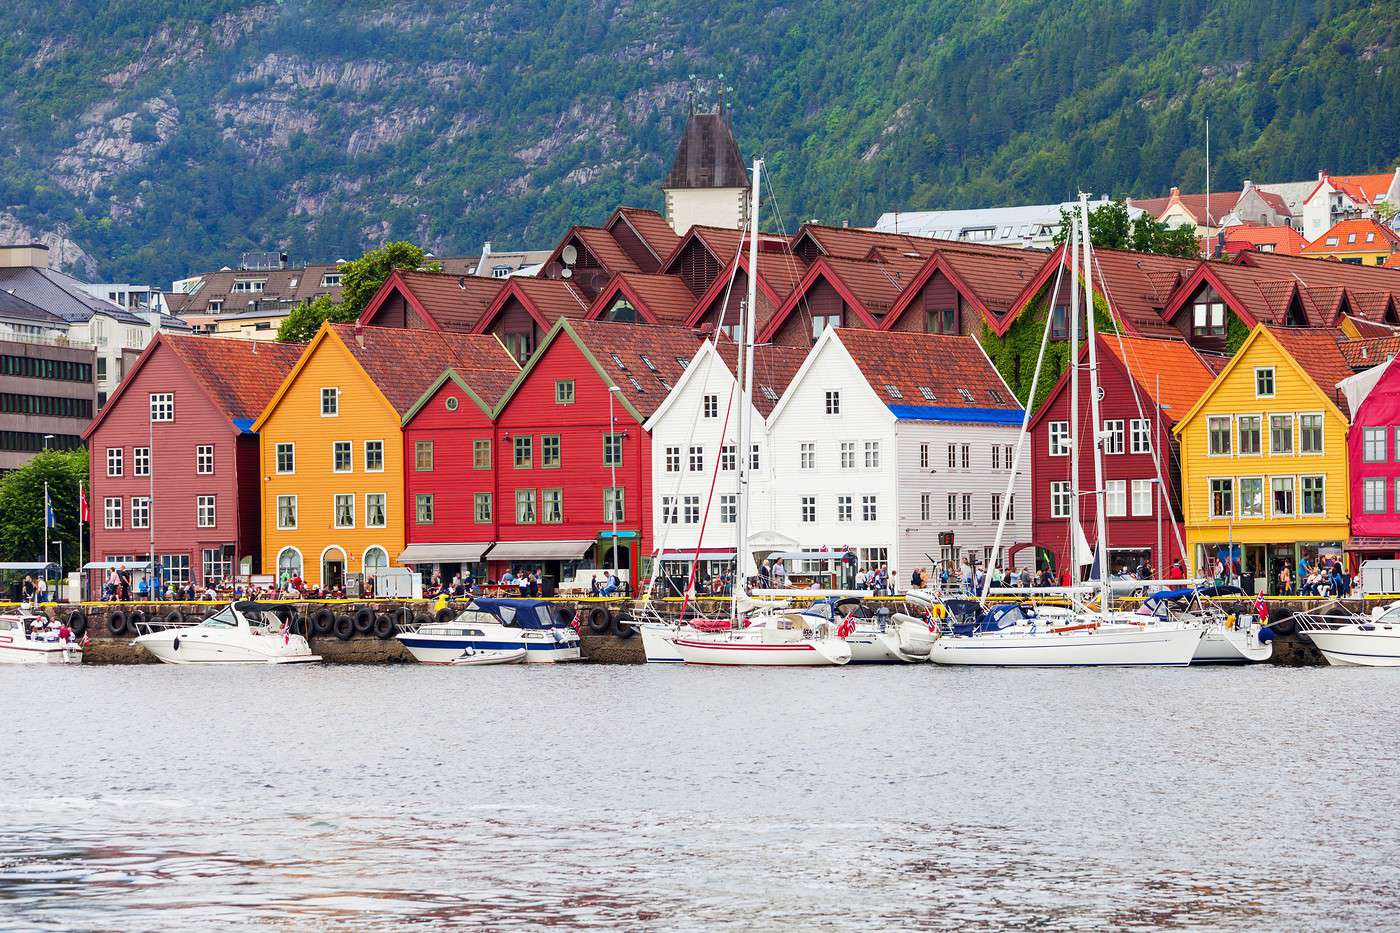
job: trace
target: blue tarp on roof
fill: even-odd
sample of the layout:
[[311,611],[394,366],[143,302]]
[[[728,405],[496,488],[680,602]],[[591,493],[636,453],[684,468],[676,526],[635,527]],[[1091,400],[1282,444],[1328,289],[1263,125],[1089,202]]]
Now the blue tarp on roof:
[[1024,412],[1020,409],[969,408],[941,406],[889,405],[889,409],[898,419],[912,420],[944,421],[988,424],[1011,425],[1020,425],[1024,418]]
[[252,418],[236,418],[232,420],[234,425],[241,433],[253,434],[252,427],[256,419]]

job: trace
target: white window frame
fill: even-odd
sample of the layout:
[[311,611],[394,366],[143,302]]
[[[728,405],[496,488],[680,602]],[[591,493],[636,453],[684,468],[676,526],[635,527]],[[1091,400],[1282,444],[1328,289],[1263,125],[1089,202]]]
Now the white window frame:
[[[364,469],[365,473],[384,473],[386,468],[387,449],[384,439],[367,439],[363,441],[362,450]],[[379,467],[370,467],[370,452],[372,444],[377,444],[379,453]]]
[[1152,453],[1152,443],[1151,420],[1143,418],[1144,419],[1130,419],[1129,423],[1130,445],[1129,449],[1132,454],[1136,455]]
[[[352,493],[333,494],[332,507],[333,527],[337,529],[355,529],[356,496]],[[342,499],[348,499],[350,508],[350,523],[341,523],[339,506]]]
[[133,455],[132,462],[133,469],[132,476],[150,476],[151,464],[150,447],[133,447],[132,450]]
[[215,528],[217,522],[216,495],[197,495],[196,500],[196,527],[203,528]]
[[[1233,455],[1242,458],[1263,457],[1268,449],[1266,429],[1267,425],[1267,415],[1263,412],[1248,412],[1234,416],[1232,439]],[[1246,419],[1258,419],[1258,450],[1253,452],[1243,452],[1241,440],[1242,436],[1241,422]]]
[[681,448],[678,446],[666,446],[664,449],[664,472],[669,473],[677,473],[681,472]]
[[1104,447],[1104,454],[1109,455],[1120,455],[1124,453],[1125,447],[1125,421],[1121,419],[1108,419],[1103,421]]
[[[1327,513],[1327,474],[1299,474],[1297,487],[1298,503],[1298,516],[1303,517],[1325,517]],[[1314,479],[1320,480],[1321,509],[1317,511],[1306,511],[1306,498],[1304,492],[1304,481]]]
[[1128,485],[1126,480],[1122,479],[1105,480],[1104,489],[1105,511],[1106,517],[1126,517],[1128,513]]
[[[276,475],[295,475],[295,442],[278,442],[274,447],[274,471]],[[290,469],[282,470],[282,455],[285,451],[290,462]]]
[[869,523],[874,523],[879,521],[878,494],[867,494],[861,496],[862,512],[862,522]]
[[174,393],[168,392],[164,393],[150,393],[148,397],[150,406],[150,422],[155,423],[172,423],[175,419],[175,408]]
[[[1207,489],[1207,514],[1212,519],[1228,519],[1233,518],[1237,509],[1236,494],[1236,485],[1234,477],[1208,477],[1206,481]],[[1230,511],[1217,513],[1215,509],[1214,488],[1215,483],[1227,483],[1230,497]]]
[[[347,440],[333,440],[332,445],[332,472],[336,474],[353,474],[354,446],[353,441]],[[346,460],[347,466],[343,469],[338,466],[338,452],[343,447],[346,453]]]
[[824,410],[826,415],[831,416],[839,416],[841,413],[841,395],[840,390],[825,390],[825,399]]
[[[1297,517],[1299,508],[1298,495],[1299,484],[1296,475],[1289,474],[1271,475],[1268,479],[1267,494],[1270,517],[1291,518]],[[1275,496],[1274,483],[1282,480],[1286,480],[1291,483],[1292,510],[1288,512],[1278,512],[1275,508]]]
[[[299,513],[298,496],[294,494],[283,494],[276,496],[275,503],[276,526],[278,531],[289,530],[297,530],[299,522]],[[291,507],[292,524],[283,524],[283,507],[284,501],[289,502]]]
[[1152,517],[1155,511],[1154,506],[1156,479],[1132,479],[1130,492],[1132,515],[1136,517]]
[[[151,501],[149,496],[137,496],[130,499],[131,522],[130,527],[134,529],[150,529],[151,515]],[[138,514],[142,516],[138,523]],[[140,503],[140,509],[138,513],[138,503]]]
[[[1262,519],[1267,515],[1270,499],[1268,476],[1251,474],[1235,477],[1232,496],[1234,512],[1236,517],[1241,520],[1256,519]],[[1247,481],[1258,484],[1259,494],[1259,507],[1257,512],[1245,512],[1245,506],[1246,499],[1243,490],[1243,484]]]
[[864,469],[880,469],[880,443],[878,440],[872,441],[868,440],[864,442]]
[[1071,518],[1072,510],[1071,500],[1073,496],[1070,481],[1052,481],[1049,486],[1050,506],[1050,514],[1052,518],[1061,519]]
[[[1206,448],[1207,456],[1211,458],[1231,458],[1234,454],[1234,423],[1231,415],[1207,415],[1204,420],[1207,433],[1207,443]],[[1220,452],[1213,450],[1214,424],[1224,420],[1226,426],[1225,430],[1226,442],[1230,449]]]
[[340,391],[338,387],[321,387],[320,394],[320,416],[324,418],[339,416],[339,403]]
[[816,446],[815,442],[801,442],[799,446],[799,468],[803,470],[814,470],[816,467]]
[[119,497],[104,497],[103,503],[104,509],[104,529],[111,530],[120,530],[123,526],[123,500]]
[[[363,528],[388,528],[388,501],[387,492],[366,492],[364,498]],[[371,523],[372,512],[370,505],[371,497],[379,497],[382,501],[383,523]]]
[[817,522],[816,511],[816,495],[805,495],[800,497],[800,519],[802,523],[808,524]]
[[1070,440],[1069,421],[1065,420],[1048,421],[1048,455],[1054,457],[1069,456]]
[[106,454],[107,466],[107,471],[106,475],[109,477],[122,477],[124,474],[124,447],[109,447]]
[[[1280,413],[1268,413],[1267,422],[1269,428],[1268,437],[1268,456],[1296,456],[1298,445],[1297,441],[1296,416],[1288,411]],[[1276,450],[1274,446],[1273,427],[1274,418],[1288,418],[1290,447],[1287,451]]]
[[[1295,439],[1296,455],[1301,456],[1324,456],[1326,451],[1326,417],[1324,412],[1318,411],[1298,412],[1295,421]],[[1318,439],[1319,443],[1318,449],[1313,451],[1304,451],[1303,446],[1303,431],[1302,422],[1304,417],[1314,417],[1319,419]],[[1397,448],[1397,458],[1400,458],[1400,448]]]
[[215,462],[214,445],[210,444],[196,445],[196,475],[213,475],[215,471]]

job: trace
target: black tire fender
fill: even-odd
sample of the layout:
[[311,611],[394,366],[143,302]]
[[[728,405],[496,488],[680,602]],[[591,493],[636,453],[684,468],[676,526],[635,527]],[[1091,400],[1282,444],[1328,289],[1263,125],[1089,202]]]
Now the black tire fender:
[[589,611],[587,617],[587,627],[591,633],[599,635],[607,634],[611,630],[612,624],[611,615],[606,607],[601,605],[594,605]]
[[620,639],[626,640],[632,637],[636,634],[636,630],[632,624],[632,618],[627,612],[620,612],[612,621],[611,626],[613,634]]
[[380,614],[375,617],[372,630],[374,635],[381,640],[387,640],[394,637],[397,633],[397,628],[391,618],[386,614]]
[[553,608],[552,615],[557,625],[571,626],[575,619],[577,613],[575,607],[565,604],[556,604]]
[[398,628],[402,629],[412,624],[414,620],[414,613],[406,606],[399,606],[389,613],[390,617]]
[[126,627],[127,631],[133,634],[139,634],[140,630],[138,626],[146,624],[148,620],[148,615],[144,610],[136,609],[131,612],[127,618]]
[[373,631],[375,619],[373,610],[368,607],[360,607],[354,614],[352,618],[355,633],[360,634],[367,634]]
[[426,612],[419,612],[414,615],[412,620],[414,625],[422,627],[421,626],[432,624],[433,620],[432,616]]
[[180,611],[171,609],[164,617],[163,621],[166,626],[171,627],[176,627],[181,625],[184,621],[184,617]]
[[437,611],[435,618],[437,623],[444,624],[453,621],[459,613],[458,609],[451,607],[445,607]]
[[349,615],[342,614],[335,619],[333,627],[333,631],[336,638],[342,641],[348,641],[354,636],[354,626],[353,621]]
[[315,611],[311,618],[312,629],[315,635],[320,636],[331,634],[336,622],[336,615],[327,607],[321,607]]
[[107,626],[112,635],[119,637],[123,635],[128,629],[128,618],[126,613],[120,610],[116,610],[109,613],[107,617]]
[[81,639],[86,633],[88,628],[88,623],[85,614],[80,610],[73,610],[67,615],[66,623],[73,634],[75,638]]

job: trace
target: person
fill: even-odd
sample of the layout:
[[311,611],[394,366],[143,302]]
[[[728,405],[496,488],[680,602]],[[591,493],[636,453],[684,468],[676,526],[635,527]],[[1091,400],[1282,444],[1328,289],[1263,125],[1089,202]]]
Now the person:
[[1173,580],[1184,580],[1186,575],[1183,561],[1178,557],[1173,562],[1167,574],[1167,578]]
[[619,592],[620,582],[616,574],[610,571],[607,576],[607,581],[602,592],[602,596],[611,596],[615,595]]
[[511,570],[507,569],[502,574],[500,578],[500,583],[504,585],[514,584],[515,580],[515,577]]
[[138,599],[143,600],[146,598],[148,584],[146,579],[143,575],[138,581],[136,587],[136,594]]
[[47,582],[45,577],[42,575],[35,579],[35,601],[42,604],[48,601],[47,594]]
[[1288,563],[1285,562],[1280,568],[1278,578],[1279,591],[1280,595],[1291,595],[1292,589],[1292,585],[1291,572]]
[[601,593],[601,588],[598,577],[595,573],[590,579],[589,590],[589,597],[598,597]]

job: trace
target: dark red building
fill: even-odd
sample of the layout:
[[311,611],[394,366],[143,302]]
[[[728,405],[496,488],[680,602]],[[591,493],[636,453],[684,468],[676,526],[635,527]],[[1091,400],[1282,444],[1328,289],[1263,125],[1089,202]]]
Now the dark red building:
[[[237,574],[260,573],[259,440],[250,428],[300,356],[304,346],[158,333],[84,434],[90,452],[91,561],[146,564],[153,542],[164,580],[177,583],[222,580]],[[100,585],[100,569],[92,580]]]

